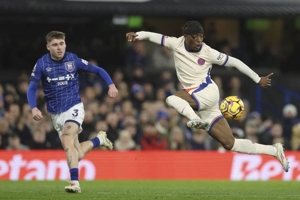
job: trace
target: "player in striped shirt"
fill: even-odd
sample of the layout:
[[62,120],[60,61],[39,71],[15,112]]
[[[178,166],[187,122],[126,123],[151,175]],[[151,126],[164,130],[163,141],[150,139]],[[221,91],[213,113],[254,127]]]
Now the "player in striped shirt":
[[47,107],[47,110],[50,114],[55,128],[59,135],[63,147],[66,153],[68,166],[70,170],[70,185],[65,187],[66,192],[80,193],[81,190],[78,179],[78,162],[92,149],[99,146],[103,146],[111,150],[113,148],[112,144],[107,137],[105,132],[100,131],[97,136],[89,141],[79,143],[78,135],[82,130],[81,126],[84,118],[84,108],[79,93],[79,87],[78,80],[79,76],[78,71],[87,71],[98,75],[105,81],[109,88],[108,95],[113,98],[117,96],[118,91],[109,75],[103,68],[89,64],[86,60],[79,58],[74,54],[66,51],[65,33],[57,31],[52,31],[46,35],[47,48],[49,52],[40,58],[35,65],[30,78],[29,87],[27,93],[27,98],[30,105],[33,118],[37,121],[41,120],[43,116],[41,112],[37,107],[36,102],[36,93],[40,80],[42,84]]
[[148,40],[154,43],[164,46],[173,52],[174,59],[177,76],[184,89],[175,93],[166,99],[166,103],[170,106],[174,108],[180,113],[190,119],[186,126],[195,129],[204,129],[214,138],[223,145],[225,149],[237,152],[251,154],[266,154],[276,157],[282,165],[284,170],[287,172],[289,168],[288,162],[285,156],[282,144],[278,143],[273,145],[264,145],[253,143],[249,140],[245,139],[235,139],[227,122],[222,115],[219,109],[219,91],[217,86],[211,78],[210,73],[212,69],[212,65],[215,64],[225,67],[235,67],[241,72],[248,76],[263,88],[271,86],[271,81],[270,77],[273,73],[265,77],[260,77],[252,70],[240,60],[222,53],[216,50],[211,48],[203,42],[204,36],[203,28],[199,22],[195,21],[187,21],[182,28],[182,36],[178,38],[174,37],[170,37],[156,33],[143,31],[134,33],[130,32],[126,34],[127,39],[130,43],[139,40]]

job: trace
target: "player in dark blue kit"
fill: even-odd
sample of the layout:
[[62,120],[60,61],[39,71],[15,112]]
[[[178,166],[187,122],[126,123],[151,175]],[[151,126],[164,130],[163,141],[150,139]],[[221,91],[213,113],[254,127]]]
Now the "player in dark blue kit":
[[65,186],[65,190],[68,192],[80,193],[81,189],[78,180],[78,162],[92,149],[99,146],[103,146],[111,150],[113,147],[111,142],[107,137],[105,132],[100,131],[97,137],[79,144],[78,135],[82,130],[81,125],[83,121],[85,112],[79,93],[79,87],[78,80],[79,76],[78,71],[87,71],[98,75],[105,81],[109,88],[108,95],[113,98],[117,96],[118,92],[111,78],[105,70],[97,66],[92,65],[85,60],[77,57],[77,55],[66,51],[65,33],[57,31],[52,31],[46,35],[47,48],[49,52],[40,58],[37,62],[32,72],[28,89],[27,94],[28,101],[31,107],[33,117],[37,122],[43,118],[41,111],[36,107],[36,92],[41,79],[48,112],[50,113],[54,126],[60,137],[61,142],[67,156],[67,161],[70,172],[71,181],[69,186]]

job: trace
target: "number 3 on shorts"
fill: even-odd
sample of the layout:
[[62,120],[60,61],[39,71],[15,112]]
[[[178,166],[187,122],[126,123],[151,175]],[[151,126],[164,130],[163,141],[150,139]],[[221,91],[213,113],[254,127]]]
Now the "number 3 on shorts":
[[78,112],[79,110],[78,109],[74,109],[72,114],[75,118],[76,117],[78,116]]

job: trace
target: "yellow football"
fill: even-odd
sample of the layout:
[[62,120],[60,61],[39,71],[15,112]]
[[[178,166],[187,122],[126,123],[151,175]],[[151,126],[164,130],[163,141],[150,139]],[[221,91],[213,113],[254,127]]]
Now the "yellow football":
[[238,97],[236,96],[229,96],[224,99],[223,100],[220,105],[220,109],[222,114],[226,119],[233,120],[238,120],[243,114],[245,109],[243,101]]

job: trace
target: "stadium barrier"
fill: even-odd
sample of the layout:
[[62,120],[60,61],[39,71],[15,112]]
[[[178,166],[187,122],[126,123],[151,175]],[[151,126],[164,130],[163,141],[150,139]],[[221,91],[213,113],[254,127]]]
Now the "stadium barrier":
[[[249,155],[227,152],[223,153],[212,151],[138,151],[124,152],[92,151],[79,163],[80,177],[81,180],[125,180],[154,179],[168,180],[172,179],[177,180],[233,180],[237,181],[244,180],[300,180],[300,152],[286,152],[291,167],[289,172],[285,173],[282,169],[281,165],[276,159],[269,156],[259,155]],[[68,180],[69,174],[64,152],[59,150],[57,151],[0,151],[0,180]]]

